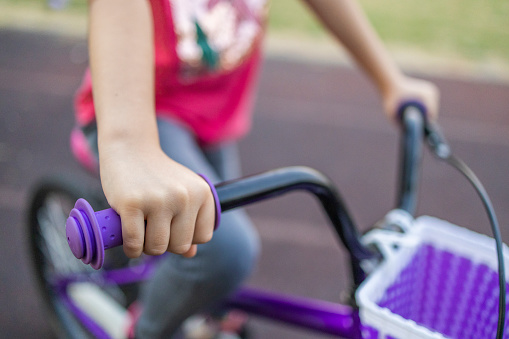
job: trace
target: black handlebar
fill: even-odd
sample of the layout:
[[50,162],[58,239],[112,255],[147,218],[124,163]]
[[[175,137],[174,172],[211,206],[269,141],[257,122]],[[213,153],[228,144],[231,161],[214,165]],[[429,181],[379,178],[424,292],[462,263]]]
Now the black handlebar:
[[252,176],[219,184],[216,188],[222,210],[228,210],[262,200],[282,195],[295,190],[306,190],[317,197],[343,243],[353,257],[359,260],[371,258],[378,255],[363,245],[360,241],[360,236],[349,214],[347,209],[333,183],[323,174],[313,169],[306,167],[286,167]]

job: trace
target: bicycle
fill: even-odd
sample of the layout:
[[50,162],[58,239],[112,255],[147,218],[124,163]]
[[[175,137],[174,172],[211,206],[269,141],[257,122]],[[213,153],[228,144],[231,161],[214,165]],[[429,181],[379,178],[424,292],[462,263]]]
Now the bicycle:
[[[398,196],[396,206],[370,231],[361,236],[334,184],[320,172],[306,167],[287,167],[211,186],[215,197],[217,213],[275,197],[297,190],[303,190],[317,197],[342,243],[349,252],[353,283],[350,301],[344,304],[321,301],[251,289],[241,290],[225,303],[225,307],[239,309],[258,316],[345,338],[504,338],[505,315],[506,277],[504,267],[509,259],[509,250],[502,245],[495,215],[482,185],[465,164],[453,156],[448,145],[436,127],[426,122],[420,103],[409,103],[401,109],[402,134]],[[78,199],[74,208],[68,207],[84,193],[59,183],[46,183],[37,189],[31,202],[29,227],[36,271],[57,327],[64,337],[80,337],[86,333],[98,338],[115,338],[123,336],[117,329],[108,327],[109,320],[93,319],[82,307],[84,303],[76,291],[85,287],[100,293],[101,297],[118,300],[123,293],[121,287],[150,278],[156,258],[145,258],[134,266],[100,270],[105,260],[104,251],[122,244],[119,216],[111,209],[94,212],[93,205],[101,205],[98,198]],[[494,248],[491,239],[429,217],[414,218],[416,205],[423,140],[437,157],[450,163],[462,172],[477,190],[489,215],[496,243]],[[84,265],[69,255],[68,244],[74,254]],[[447,281],[438,276],[447,272],[451,278]],[[456,275],[466,281],[466,287],[458,283]],[[68,224],[64,235],[63,223]]]

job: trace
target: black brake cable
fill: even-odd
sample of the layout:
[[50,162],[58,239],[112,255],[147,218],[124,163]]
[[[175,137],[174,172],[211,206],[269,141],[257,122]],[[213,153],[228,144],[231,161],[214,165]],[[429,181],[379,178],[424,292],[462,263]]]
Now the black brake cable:
[[437,126],[427,123],[425,127],[425,133],[426,139],[431,150],[437,157],[450,165],[460,172],[473,186],[481,200],[488,216],[495,241],[498,264],[499,296],[499,309],[496,339],[502,339],[504,331],[506,306],[506,293],[505,272],[503,252],[503,247],[501,235],[496,215],[490,199],[484,187],[481,182],[470,168],[460,159],[453,155],[447,142],[441,133]]

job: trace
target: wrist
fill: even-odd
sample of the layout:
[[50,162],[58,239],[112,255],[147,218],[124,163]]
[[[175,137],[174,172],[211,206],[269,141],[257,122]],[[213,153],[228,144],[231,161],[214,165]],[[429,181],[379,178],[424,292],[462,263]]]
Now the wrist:
[[158,138],[157,128],[154,132],[147,133],[147,130],[129,131],[124,130],[114,131],[108,131],[103,133],[99,132],[98,137],[98,141],[99,155],[101,160],[105,157],[109,157],[116,154],[125,156],[129,154],[150,154],[161,150]]
[[159,140],[157,124],[155,113],[146,113],[142,114],[139,112],[151,112],[147,110],[138,110],[131,112],[126,112],[123,114],[103,114],[97,115],[98,136],[99,148],[105,148],[110,146],[115,147],[152,147],[159,146]]
[[382,80],[378,84],[379,91],[382,97],[386,98],[391,96],[398,92],[405,80],[405,76],[400,70],[394,70],[385,75]]

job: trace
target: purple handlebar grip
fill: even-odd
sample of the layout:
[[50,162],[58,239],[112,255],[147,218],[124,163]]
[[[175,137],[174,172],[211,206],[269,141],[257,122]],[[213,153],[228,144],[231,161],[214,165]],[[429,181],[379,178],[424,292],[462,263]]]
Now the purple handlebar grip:
[[[83,199],[79,199],[70,213],[70,215],[66,222],[66,235],[70,249],[73,254],[77,259],[81,259],[83,263],[91,265],[94,269],[98,270],[103,266],[104,260],[104,251],[111,248],[122,245],[122,232],[120,216],[111,208],[95,212],[89,203]],[[200,174],[210,187],[214,197],[216,213],[215,218],[214,230],[218,228],[220,222],[221,208],[218,196],[215,187],[207,177]]]
[[403,102],[399,105],[396,117],[400,122],[403,118],[403,114],[407,108],[412,107],[414,107],[419,110],[422,114],[424,119],[427,119],[427,115],[428,115],[427,109],[424,104],[424,103],[418,100],[410,100]]
[[77,259],[81,259],[83,263],[89,264],[96,270],[101,268],[104,262],[104,250],[122,245],[122,234],[120,216],[112,209],[108,209],[95,212],[87,201],[83,199],[79,199],[71,211],[66,223],[66,234],[69,246],[72,252]]

